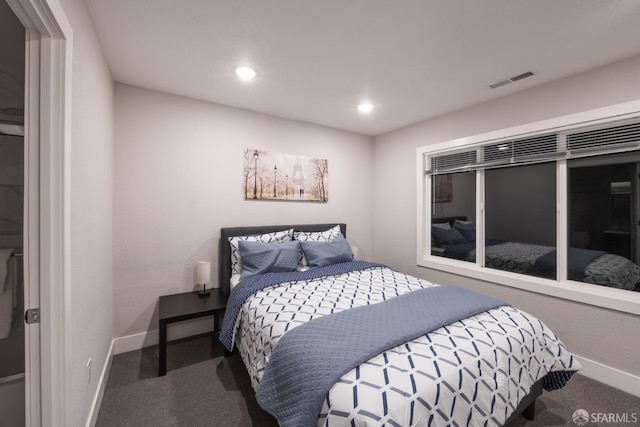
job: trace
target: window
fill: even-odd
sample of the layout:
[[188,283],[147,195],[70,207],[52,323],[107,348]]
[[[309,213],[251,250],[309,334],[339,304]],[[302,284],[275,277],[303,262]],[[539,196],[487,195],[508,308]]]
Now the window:
[[418,240],[418,264],[474,277],[632,312],[640,310],[640,101],[632,111],[607,118],[605,108],[585,120],[572,116],[468,138],[418,150],[419,179],[421,184],[418,229],[423,234]]
[[[556,170],[554,162],[531,165],[493,169],[485,171],[485,261],[485,267],[518,273],[556,279],[555,262],[556,232]],[[546,261],[552,264],[547,266]]]
[[[629,153],[624,155],[613,155],[572,161],[568,162],[569,229],[568,266],[567,277],[571,280],[640,292],[640,276],[638,242],[638,207],[640,203],[638,180],[640,154]],[[581,263],[585,264],[584,269],[579,268]]]
[[475,224],[476,198],[475,192],[476,188],[475,176],[474,172],[458,173],[437,175],[432,178],[432,215],[431,219],[432,235],[431,253],[435,256],[444,256],[464,261],[472,262],[475,260],[476,234]]

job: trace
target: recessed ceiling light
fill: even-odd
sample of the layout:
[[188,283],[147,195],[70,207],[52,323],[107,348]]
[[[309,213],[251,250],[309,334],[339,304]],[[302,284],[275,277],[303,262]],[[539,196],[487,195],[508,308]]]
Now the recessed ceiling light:
[[362,103],[357,107],[360,112],[365,114],[371,112],[373,109],[373,105],[369,103]]
[[246,67],[240,67],[235,70],[236,75],[242,79],[245,80],[249,80],[253,79],[256,75],[256,73],[252,68]]

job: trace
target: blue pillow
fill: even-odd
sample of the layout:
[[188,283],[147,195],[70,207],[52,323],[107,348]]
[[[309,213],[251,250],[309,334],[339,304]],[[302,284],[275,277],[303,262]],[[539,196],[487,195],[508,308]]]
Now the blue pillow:
[[468,224],[459,224],[459,223],[454,225],[455,229],[457,229],[468,242],[475,242],[476,240],[476,229],[475,224],[472,223]]
[[432,235],[435,239],[439,247],[444,247],[455,244],[466,243],[467,241],[463,236],[458,230],[454,228],[450,229],[444,229],[436,227],[432,227]]
[[241,280],[250,276],[270,272],[287,272],[297,270],[298,260],[299,242],[295,241],[272,243],[247,241],[239,240],[238,244],[242,265]]
[[353,261],[353,253],[350,246],[343,236],[334,237],[334,240],[328,242],[302,241],[299,242],[310,267],[315,267],[326,266],[339,263]]

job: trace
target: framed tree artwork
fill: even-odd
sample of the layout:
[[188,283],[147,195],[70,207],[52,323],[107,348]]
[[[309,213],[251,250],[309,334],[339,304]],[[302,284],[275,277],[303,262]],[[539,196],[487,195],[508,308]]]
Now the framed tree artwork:
[[246,200],[269,200],[319,202],[326,203],[328,199],[328,159],[310,158],[301,156],[277,153],[255,149],[244,149],[243,177],[244,181],[244,194]]
[[447,174],[445,175],[437,175],[433,176],[433,202],[436,203],[448,202],[452,202],[453,198],[452,174]]

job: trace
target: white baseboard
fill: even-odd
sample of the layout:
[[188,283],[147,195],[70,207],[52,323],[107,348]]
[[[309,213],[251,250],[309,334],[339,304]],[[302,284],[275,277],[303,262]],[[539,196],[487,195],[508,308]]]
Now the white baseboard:
[[[167,340],[170,341],[200,334],[209,333],[213,330],[213,322],[210,317],[203,319],[198,319],[190,320],[168,325],[167,332]],[[119,354],[140,349],[159,344],[159,330],[152,330],[145,332],[126,336],[114,339],[114,354]]]
[[158,330],[150,331],[122,337],[114,339],[114,354],[120,354],[159,344],[159,335]]
[[91,405],[88,419],[85,427],[93,427],[95,426],[100,409],[101,403],[103,398],[112,364],[114,352],[114,340],[112,340],[99,380],[98,386]]
[[608,385],[635,396],[640,397],[640,377],[583,357],[575,356],[583,367],[578,373],[584,376]]
[[[91,406],[89,415],[87,420],[86,427],[93,427],[95,426],[106,387],[113,360],[114,355],[141,349],[148,346],[157,345],[159,341],[159,336],[158,329],[146,332],[118,338],[112,340],[99,380],[98,386]],[[169,325],[167,332],[167,337],[168,341],[201,334],[211,332],[213,328],[212,321],[205,319],[198,319],[190,321],[186,321],[173,325]]]

